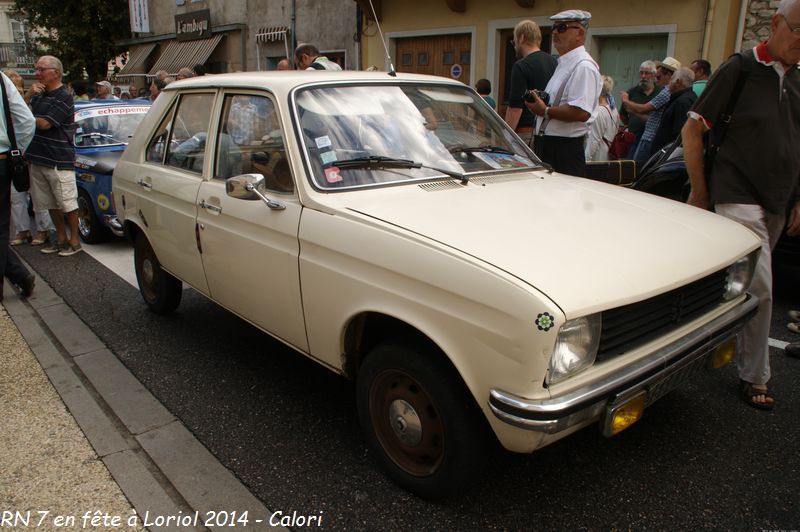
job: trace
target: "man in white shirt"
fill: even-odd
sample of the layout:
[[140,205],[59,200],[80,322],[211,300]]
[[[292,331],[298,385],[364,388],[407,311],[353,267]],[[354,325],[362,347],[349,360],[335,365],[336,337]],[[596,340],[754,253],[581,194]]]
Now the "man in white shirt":
[[567,10],[550,17],[553,22],[553,44],[560,55],[557,67],[545,90],[549,97],[549,103],[537,96],[533,102],[525,102],[528,109],[538,117],[534,136],[534,150],[539,157],[559,172],[582,177],[585,173],[584,139],[589,130],[590,120],[596,109],[602,85],[599,68],[584,47],[588,25],[592,14],[581,10]]

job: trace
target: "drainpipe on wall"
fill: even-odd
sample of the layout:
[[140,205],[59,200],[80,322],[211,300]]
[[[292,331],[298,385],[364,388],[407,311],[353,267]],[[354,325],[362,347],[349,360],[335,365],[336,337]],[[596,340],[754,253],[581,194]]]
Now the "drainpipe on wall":
[[708,0],[707,4],[705,25],[703,32],[703,43],[701,53],[701,58],[707,59],[709,51],[711,39],[711,31],[714,15],[716,0]]
[[748,0],[741,0],[739,18],[737,30],[736,41],[734,44],[734,51],[738,53],[741,49],[746,18],[748,4]]
[[[296,0],[292,0],[291,5],[291,49],[289,53],[294,54],[297,44],[296,35]],[[288,60],[293,63],[294,59],[293,55]]]

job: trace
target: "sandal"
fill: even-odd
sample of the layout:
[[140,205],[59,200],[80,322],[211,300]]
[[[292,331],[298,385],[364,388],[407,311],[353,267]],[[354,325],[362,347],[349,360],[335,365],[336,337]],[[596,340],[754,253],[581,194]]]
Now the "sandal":
[[[764,390],[756,387],[760,385],[755,385],[746,381],[740,380],[740,396],[743,401],[752,407],[763,410],[772,410],[774,406],[774,396],[767,390],[764,384]],[[757,401],[756,397],[764,397],[764,401]],[[771,399],[773,401],[767,401]]]
[[12,246],[17,246],[27,242],[31,242],[32,238],[29,231],[24,231],[26,232],[21,232],[17,234],[15,238],[8,243]]
[[30,246],[39,246],[49,242],[49,236],[47,232],[36,232],[36,236],[30,241]]

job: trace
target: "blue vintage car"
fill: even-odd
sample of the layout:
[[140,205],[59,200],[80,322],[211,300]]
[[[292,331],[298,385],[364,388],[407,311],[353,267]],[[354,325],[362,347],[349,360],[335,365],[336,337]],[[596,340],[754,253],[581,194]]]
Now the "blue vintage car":
[[146,100],[91,100],[93,101],[75,101],[75,132],[73,141],[76,153],[75,168],[78,188],[79,222],[80,237],[85,242],[91,244],[98,243],[108,238],[111,233],[122,237],[122,230],[116,216],[112,194],[112,174],[118,160],[138,126],[150,107],[150,102]]

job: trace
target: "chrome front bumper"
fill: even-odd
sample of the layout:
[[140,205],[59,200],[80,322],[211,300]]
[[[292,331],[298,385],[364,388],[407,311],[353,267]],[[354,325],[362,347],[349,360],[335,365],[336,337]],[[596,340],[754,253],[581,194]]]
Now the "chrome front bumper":
[[744,302],[700,328],[629,366],[600,380],[561,396],[543,400],[530,400],[496,389],[490,391],[489,406],[497,418],[514,426],[549,434],[555,434],[582,423],[600,418],[609,407],[644,390],[647,394],[646,406],[650,404],[680,384],[688,374],[706,365],[715,348],[737,334],[757,310],[758,300],[749,294]]

